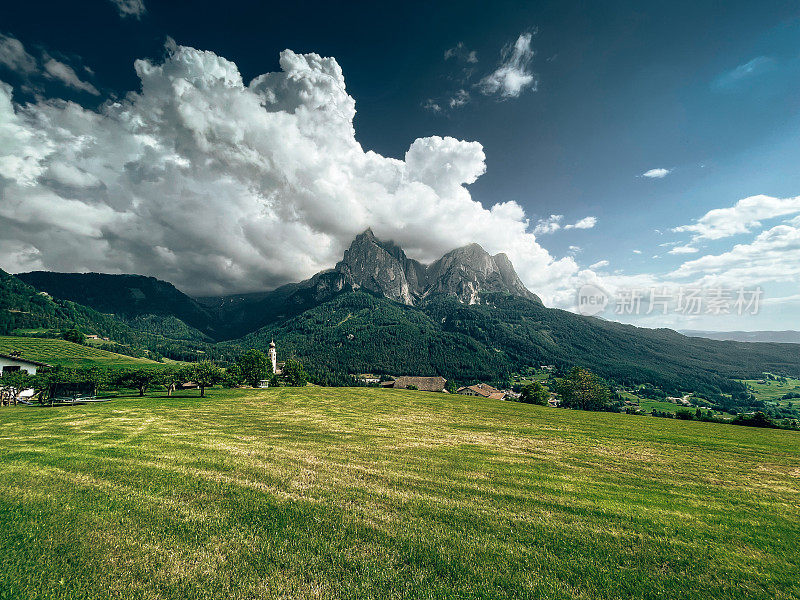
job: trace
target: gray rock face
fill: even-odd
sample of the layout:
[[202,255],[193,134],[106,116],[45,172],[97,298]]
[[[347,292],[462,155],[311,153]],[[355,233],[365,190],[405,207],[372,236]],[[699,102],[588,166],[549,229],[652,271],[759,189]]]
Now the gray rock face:
[[407,305],[413,305],[433,294],[455,295],[462,303],[477,304],[482,292],[503,292],[540,302],[538,297],[524,287],[506,254],[489,255],[479,244],[472,244],[453,250],[427,267],[416,261],[408,258],[400,247],[391,242],[379,241],[369,228],[355,239],[333,271],[328,273],[316,283],[325,289],[336,279],[335,289],[348,285],[354,289],[366,289]]
[[345,281],[355,289],[363,288],[381,294],[390,299],[410,305],[414,304],[414,299],[406,272],[406,263],[409,261],[401,249],[393,244],[385,244],[377,240],[369,228],[357,237],[345,252],[342,260],[336,266],[334,270],[342,274]]

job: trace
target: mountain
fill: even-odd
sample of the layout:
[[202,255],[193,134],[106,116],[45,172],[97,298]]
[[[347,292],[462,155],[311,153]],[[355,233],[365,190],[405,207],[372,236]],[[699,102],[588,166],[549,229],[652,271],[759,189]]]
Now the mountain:
[[800,331],[789,330],[781,331],[741,331],[719,332],[692,330],[681,330],[680,333],[692,337],[698,337],[716,340],[721,340],[747,342],[768,342],[800,344]]
[[[191,299],[167,283],[146,277],[33,273],[22,276],[40,285],[54,297],[45,297],[19,279],[7,275],[0,283],[0,308],[5,308],[6,329],[73,323],[88,333],[119,332],[114,335],[166,356],[208,357],[229,360],[249,347],[266,349],[272,337],[279,343],[279,357],[298,356],[318,382],[342,382],[348,373],[369,372],[396,375],[440,375],[457,382],[496,381],[528,365],[552,364],[562,371],[579,364],[621,384],[651,383],[668,392],[697,391],[721,401],[747,403],[753,400],[738,379],[758,378],[764,371],[800,376],[800,355],[795,344],[719,341],[685,336],[667,329],[645,329],[544,307],[537,296],[525,288],[505,254],[490,255],[476,243],[455,249],[428,266],[407,257],[398,245],[377,239],[370,229],[357,236],[334,268],[266,293]],[[187,339],[191,333],[214,335],[216,343]],[[59,295],[92,304],[92,308],[64,300]]]
[[88,273],[64,273],[37,271],[18,274],[17,278],[41,291],[45,292],[53,297],[81,304],[102,313],[115,315],[136,329],[160,333],[179,332],[182,339],[209,339],[216,336],[217,323],[213,313],[167,282],[141,275]]
[[503,292],[540,302],[539,298],[524,287],[506,254],[489,255],[479,244],[472,244],[450,251],[438,260],[427,266],[408,258],[400,247],[391,242],[384,242],[377,239],[369,228],[355,239],[333,271],[332,277],[341,277],[342,283],[354,289],[364,289],[407,305],[416,305],[432,295],[441,294],[450,295],[467,304],[478,303],[480,292]]
[[393,243],[377,239],[370,228],[356,237],[334,268],[317,274],[303,282],[286,285],[268,293],[196,298],[199,303],[213,312],[225,330],[224,340],[239,337],[256,329],[293,316],[344,293],[362,290],[408,306],[422,306],[432,298],[441,295],[451,296],[466,304],[477,304],[481,293],[496,292],[511,294],[541,304],[540,299],[524,287],[506,254],[489,255],[479,244],[471,244],[454,250],[427,266],[406,256],[402,248]]

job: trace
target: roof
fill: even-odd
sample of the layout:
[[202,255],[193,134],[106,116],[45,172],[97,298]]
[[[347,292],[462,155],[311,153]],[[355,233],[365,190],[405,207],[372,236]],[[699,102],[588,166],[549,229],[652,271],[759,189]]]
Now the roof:
[[504,397],[504,393],[497,389],[487,384],[480,383],[470,386],[462,387],[457,390],[458,393],[461,393],[466,390],[470,390],[475,394],[484,397],[495,397],[494,395],[498,394],[502,394],[500,398]]
[[50,367],[51,365],[19,356],[13,356],[8,354],[0,353],[0,358],[4,358],[7,359],[26,363],[31,364],[42,367]]
[[396,378],[391,382],[384,382],[383,387],[392,387],[398,389],[406,389],[410,386],[415,386],[418,390],[427,391],[434,391],[438,392],[443,390],[447,381],[445,378],[439,376],[433,377],[401,376]]

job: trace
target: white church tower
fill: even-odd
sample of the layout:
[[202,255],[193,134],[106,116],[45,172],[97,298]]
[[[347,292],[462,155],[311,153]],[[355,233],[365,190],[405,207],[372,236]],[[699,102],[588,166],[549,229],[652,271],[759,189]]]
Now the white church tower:
[[277,360],[276,345],[273,339],[269,345],[269,349],[268,353],[271,364],[273,374],[277,374]]

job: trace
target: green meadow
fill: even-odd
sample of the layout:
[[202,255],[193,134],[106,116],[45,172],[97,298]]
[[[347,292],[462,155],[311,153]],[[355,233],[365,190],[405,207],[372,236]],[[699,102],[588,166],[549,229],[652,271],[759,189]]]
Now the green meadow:
[[70,367],[138,367],[156,362],[146,359],[129,357],[100,349],[70,342],[60,339],[6,336],[0,336],[0,353],[7,354],[14,351],[22,352],[22,357],[54,365],[58,364]]
[[800,598],[800,433],[618,414],[581,412],[423,392],[308,387],[261,390],[210,390],[206,400],[194,393],[173,397],[120,398],[107,403],[59,408],[0,408],[0,598],[50,599],[459,598],[645,598],[649,599]]
[[[788,393],[800,393],[800,380],[792,378],[787,378],[785,383],[774,380],[744,380],[743,383],[747,384],[751,389],[756,397],[760,400],[774,403],[780,406],[786,406],[788,402],[796,405],[800,404],[800,399],[796,398],[782,401],[781,397]],[[759,383],[759,381],[764,381],[764,383]]]

